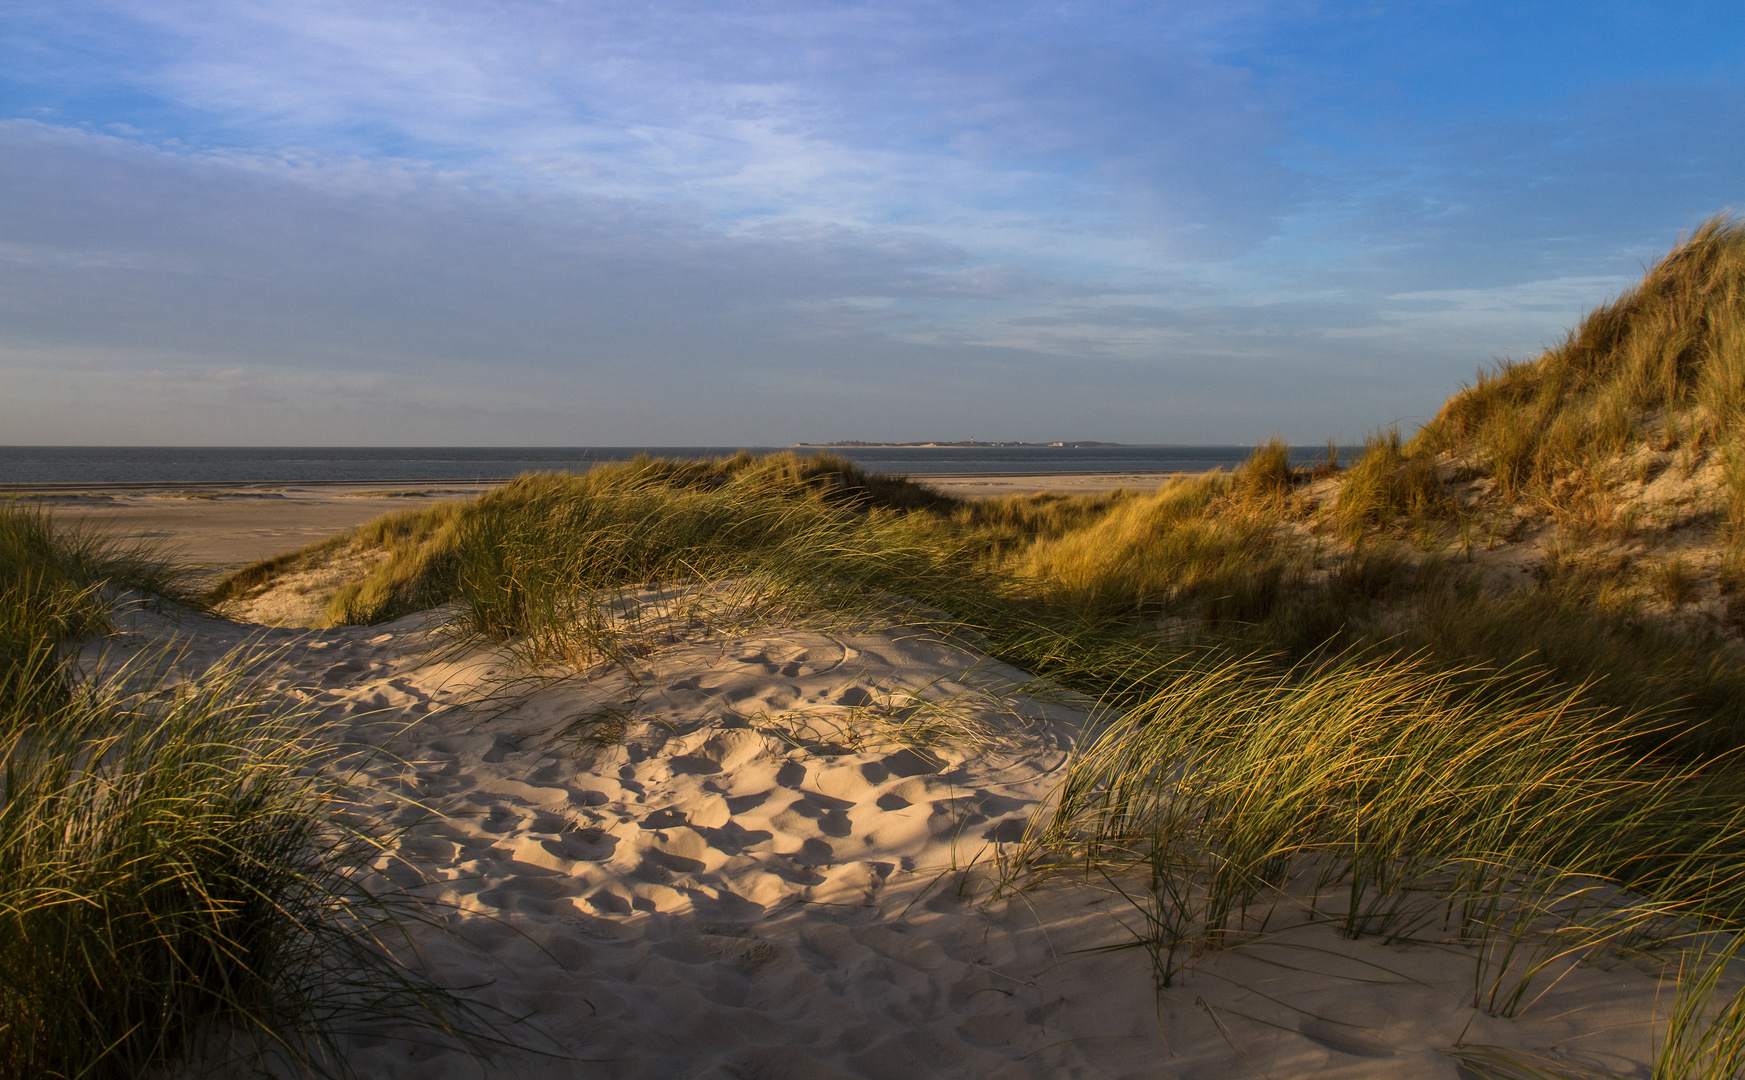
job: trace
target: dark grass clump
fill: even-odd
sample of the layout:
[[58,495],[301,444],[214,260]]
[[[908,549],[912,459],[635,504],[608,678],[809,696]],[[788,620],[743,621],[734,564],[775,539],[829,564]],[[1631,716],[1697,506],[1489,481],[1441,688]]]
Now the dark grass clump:
[[480,1045],[484,1028],[458,999],[433,987],[387,948],[421,915],[415,905],[384,902],[364,887],[389,841],[352,817],[347,789],[319,772],[327,748],[311,718],[237,663],[222,662],[193,682],[166,678],[175,656],[148,656],[123,669],[80,678],[63,654],[66,641],[105,633],[117,591],[128,587],[186,598],[186,578],[153,549],[119,544],[98,534],[60,529],[39,512],[0,507],[0,631],[5,650],[0,715],[0,1076],[92,1080],[142,1076],[196,1052],[209,1062],[236,1055],[323,1074],[346,1073],[330,1037],[338,1022],[408,1023]]
[[234,686],[159,701],[82,689],[52,707],[16,705],[7,716],[0,748],[5,767],[0,833],[0,1057],[7,1076],[135,1076],[186,1051],[207,1021],[241,1023],[274,1011],[288,979],[288,947],[306,926],[319,926],[320,859],[313,858],[319,796],[297,777],[299,729],[284,718],[261,717]]
[[0,665],[0,707],[59,686],[61,673],[55,652],[63,641],[86,638],[109,630],[108,601],[103,590],[126,588],[185,603],[195,603],[191,574],[175,564],[160,544],[119,539],[99,530],[61,527],[43,510],[8,501],[0,504]]
[[434,1037],[477,1041],[481,1026],[458,999],[437,989],[390,951],[410,954],[406,928],[421,915],[406,901],[386,902],[363,887],[373,864],[387,855],[388,840],[355,823],[344,785],[323,778],[317,767],[324,747],[305,710],[272,705],[273,696],[241,666],[223,665],[196,684],[160,690],[162,672],[140,667],[75,687],[56,702],[16,699],[0,720],[0,1075],[95,1080],[140,1076],[196,1053],[207,1064],[233,1057],[290,1064],[299,1071],[344,1076],[347,1067],[331,1041],[336,1024],[378,1021],[418,1025]]

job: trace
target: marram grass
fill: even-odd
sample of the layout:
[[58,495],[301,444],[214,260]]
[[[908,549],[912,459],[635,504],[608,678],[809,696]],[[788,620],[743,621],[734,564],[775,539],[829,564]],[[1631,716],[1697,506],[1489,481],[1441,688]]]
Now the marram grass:
[[1631,445],[1648,439],[1667,445],[1734,440],[1745,412],[1745,224],[1723,214],[1706,221],[1646,274],[1641,283],[1587,315],[1565,341],[1533,361],[1504,363],[1452,398],[1413,441],[1412,451],[1457,451],[1473,455],[1505,492],[1555,499],[1555,482],[1580,469],[1607,465]]
[[[1665,766],[1633,749],[1636,729],[1615,711],[1596,709],[1576,694],[1510,672],[1446,672],[1406,658],[1372,656],[1282,673],[1254,659],[1205,657],[1156,674],[1152,694],[1114,715],[1074,757],[1051,814],[1031,832],[1026,860],[1058,872],[1111,872],[1142,865],[1196,899],[1177,921],[1185,941],[1218,938],[1249,908],[1308,880],[1346,934],[1409,935],[1455,902],[1477,938],[1495,934],[1495,915],[1478,917],[1485,904],[1516,908],[1529,897],[1523,867],[1569,893],[1541,897],[1547,911],[1604,881],[1638,896],[1637,923],[1688,913],[1732,924],[1745,914],[1745,844],[1736,785],[1719,788],[1701,770]],[[1643,926],[1615,922],[1610,938]]]
[[97,1079],[139,1076],[193,1057],[206,1067],[234,1059],[308,1075],[352,1075],[333,1038],[343,1030],[413,1031],[423,1040],[457,1044],[475,1054],[508,1043],[500,1022],[430,981],[417,965],[412,927],[441,931],[437,914],[385,881],[380,868],[395,859],[392,836],[354,809],[360,801],[345,779],[323,771],[332,749],[308,708],[285,702],[255,674],[262,657],[222,659],[193,682],[162,683],[175,655],[150,653],[47,699],[18,700],[0,715],[0,1076]]
[[165,550],[155,542],[122,540],[92,528],[70,528],[56,524],[45,511],[15,502],[0,502],[0,707],[55,685],[60,675],[56,655],[61,643],[105,632],[109,626],[105,586],[124,586],[146,590],[161,597],[191,602],[190,575],[167,558]]
[[[334,621],[370,622],[453,601],[464,633],[515,645],[530,661],[587,663],[660,643],[623,631],[622,597],[640,585],[686,582],[707,599],[694,614],[723,624],[824,609],[841,618],[917,617],[1047,678],[1102,696],[1108,722],[1073,761],[1058,804],[1002,862],[1010,884],[1070,872],[1117,887],[1134,906],[1136,938],[1168,985],[1194,952],[1223,945],[1281,897],[1305,902],[1348,934],[1462,943],[1473,955],[1472,1005],[1508,1017],[1533,1008],[1569,966],[1608,950],[1660,955],[1699,949],[1654,1071],[1657,1078],[1732,1076],[1741,1057],[1740,1006],[1710,985],[1730,952],[1710,949],[1745,918],[1745,793],[1733,765],[1745,738],[1745,672],[1712,638],[1642,617],[1642,595],[1680,610],[1700,595],[1694,565],[1671,553],[1630,568],[1584,540],[1633,536],[1631,513],[1611,488],[1657,469],[1720,461],[1731,553],[1720,574],[1723,591],[1745,581],[1745,228],[1723,217],[1708,222],[1615,302],[1592,313],[1561,347],[1483,375],[1411,441],[1382,431],[1347,468],[1294,469],[1276,440],[1236,471],[1165,483],[1154,492],[959,502],[825,457],[630,463],[579,476],[529,476],[478,500],[383,518],[351,539],[385,558],[333,600]],[[1559,537],[1528,586],[1489,591],[1468,560],[1538,517],[1556,522]],[[1502,1076],[1560,1073],[1466,1048],[1468,1070]]]
[[175,587],[184,579],[153,552],[85,532],[60,530],[43,514],[0,506],[0,629],[5,647],[0,716],[0,1076],[62,1080],[138,1077],[194,1056],[211,1065],[233,1057],[307,1074],[344,1075],[348,1070],[331,1039],[343,1027],[384,1023],[476,1048],[496,1041],[473,1008],[430,983],[411,963],[409,928],[430,916],[375,875],[392,841],[354,813],[347,783],[324,774],[325,735],[307,709],[285,699],[254,673],[272,658],[222,659],[193,681],[164,678],[180,657],[148,652],[121,666],[99,663],[97,675],[75,671],[65,642],[105,631],[115,594],[130,587]]

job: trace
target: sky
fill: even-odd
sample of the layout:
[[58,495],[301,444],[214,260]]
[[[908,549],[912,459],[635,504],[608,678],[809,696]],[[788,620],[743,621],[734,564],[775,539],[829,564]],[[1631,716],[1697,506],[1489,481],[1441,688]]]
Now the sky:
[[1393,423],[1410,432],[1486,363],[1535,355],[1624,288],[1706,216],[1745,206],[1745,4],[1498,0],[1129,2],[740,2],[728,0],[8,0],[0,9],[0,445],[779,445],[795,441],[1092,439],[1136,443],[1350,442]]

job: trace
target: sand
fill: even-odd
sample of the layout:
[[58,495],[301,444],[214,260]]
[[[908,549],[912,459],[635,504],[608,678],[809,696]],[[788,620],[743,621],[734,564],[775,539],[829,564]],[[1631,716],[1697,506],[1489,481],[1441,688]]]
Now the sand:
[[[1571,970],[1517,1019],[1474,1009],[1475,956],[1429,929],[1410,944],[1346,939],[1301,897],[1273,897],[1225,948],[1195,954],[1163,989],[1131,929],[1144,924],[1138,909],[1107,884],[1068,880],[994,897],[1004,862],[1030,815],[1046,805],[1090,719],[1087,702],[929,631],[796,624],[714,628],[661,614],[681,590],[638,593],[635,660],[536,680],[502,650],[440,651],[439,612],[386,625],[313,631],[268,629],[181,613],[136,613],[109,646],[112,658],[177,639],[195,670],[249,639],[281,649],[276,677],[336,728],[332,770],[352,771],[382,821],[407,827],[400,848],[419,872],[385,865],[383,873],[444,906],[447,932],[419,932],[433,975],[527,1022],[502,1033],[557,1054],[506,1053],[501,1075],[536,1078],[1301,1077],[1464,1078],[1457,1047],[1501,1046],[1623,1076],[1646,1076],[1655,1021],[1670,1006],[1656,967],[1617,959]],[[388,1080],[445,1080],[482,1075],[464,1053],[389,1029],[343,1037],[360,1075]],[[890,734],[925,723],[943,733],[934,746],[903,746]]]
[[321,540],[387,513],[426,505],[444,498],[472,497],[488,489],[488,485],[450,483],[390,488],[374,485],[269,486],[217,486],[149,488],[106,488],[95,486],[75,492],[22,491],[31,505],[40,505],[62,522],[99,527],[123,537],[160,541],[212,581],[235,569]]

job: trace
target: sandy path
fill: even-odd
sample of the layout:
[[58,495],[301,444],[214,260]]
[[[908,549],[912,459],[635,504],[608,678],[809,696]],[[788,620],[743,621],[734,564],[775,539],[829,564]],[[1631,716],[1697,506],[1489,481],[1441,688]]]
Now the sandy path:
[[[1516,1020],[1473,1008],[1474,955],[1429,933],[1409,945],[1346,939],[1298,897],[1265,904],[1231,947],[1193,956],[1165,990],[1127,927],[1141,924],[1135,907],[1108,889],[1066,882],[988,902],[990,886],[1030,813],[1047,800],[1087,719],[1072,696],[1046,692],[1015,670],[929,633],[765,627],[725,634],[672,625],[666,646],[628,665],[541,683],[520,682],[506,656],[485,650],[434,661],[419,618],[379,627],[310,631],[268,630],[187,615],[177,622],[142,614],[117,648],[181,637],[197,667],[254,634],[289,647],[280,676],[307,692],[344,737],[334,767],[359,766],[383,820],[410,825],[401,849],[421,866],[431,898],[453,905],[452,935],[424,935],[435,974],[534,1024],[564,1055],[509,1057],[505,1075],[542,1078],[821,1078],[1283,1077],[1471,1079],[1451,1054],[1457,1045],[1500,1045],[1626,1076],[1644,1077],[1660,986],[1654,969],[1616,960],[1577,969]],[[346,1037],[360,1075],[387,1080],[444,1080],[481,1075],[460,1053],[378,1034]],[[926,723],[957,733],[919,750],[879,739],[879,732]]]

